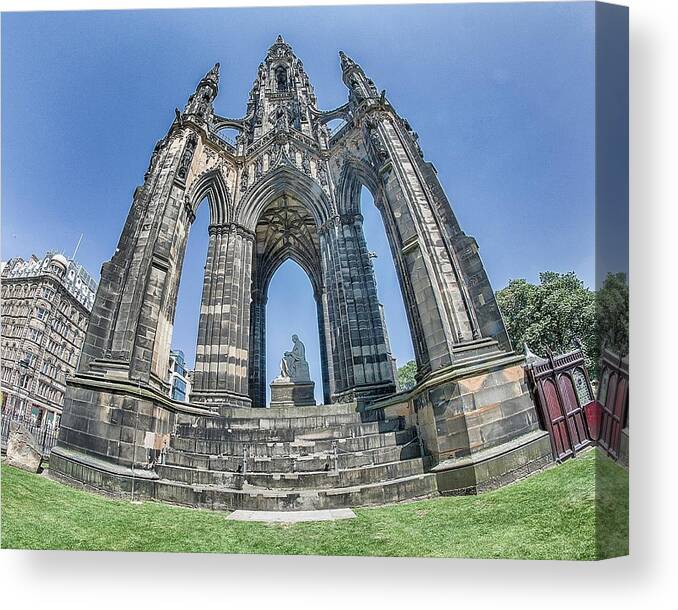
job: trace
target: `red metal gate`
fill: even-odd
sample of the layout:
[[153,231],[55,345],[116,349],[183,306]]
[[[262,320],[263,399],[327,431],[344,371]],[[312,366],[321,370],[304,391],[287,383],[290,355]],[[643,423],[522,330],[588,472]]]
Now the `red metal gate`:
[[603,352],[601,372],[601,380],[598,393],[598,402],[601,408],[600,436],[598,440],[599,445],[616,461],[619,457],[619,453],[622,430],[626,425],[628,413],[628,385],[629,379],[628,360],[607,349]]
[[527,350],[527,371],[535,396],[535,400],[544,426],[550,435],[554,459],[560,462],[575,456],[577,452],[592,444],[592,440],[585,412],[586,407],[594,403],[593,394],[581,349],[555,356],[549,352],[547,359],[539,358]]

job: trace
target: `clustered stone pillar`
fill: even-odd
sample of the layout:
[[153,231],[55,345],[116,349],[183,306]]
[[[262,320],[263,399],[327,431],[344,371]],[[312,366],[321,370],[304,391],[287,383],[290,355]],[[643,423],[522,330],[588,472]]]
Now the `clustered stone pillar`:
[[192,396],[196,403],[224,402],[229,399],[245,405],[250,403],[248,367],[250,343],[250,309],[252,262],[254,237],[250,232],[235,224],[211,225],[207,261],[205,272],[196,354],[196,363]]
[[327,287],[327,299],[322,303],[325,329],[325,347],[328,360],[331,364],[332,400],[373,398],[394,392],[395,384],[377,296],[375,279],[362,228],[362,217],[357,213],[332,219],[321,230],[322,269]]
[[267,299],[260,289],[254,289],[252,295],[250,322],[251,329],[250,340],[250,396],[255,407],[266,407],[266,311]]

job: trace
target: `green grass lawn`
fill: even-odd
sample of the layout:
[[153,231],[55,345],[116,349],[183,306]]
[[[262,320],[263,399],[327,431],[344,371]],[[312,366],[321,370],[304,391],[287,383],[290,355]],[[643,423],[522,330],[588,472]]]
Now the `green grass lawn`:
[[555,559],[593,559],[627,554],[628,548],[628,473],[595,450],[497,491],[478,496],[444,497],[385,507],[356,509],[357,519],[287,525],[227,521],[224,513],[175,507],[153,502],[133,504],[78,490],[36,475],[2,465],[2,548],[245,553]]

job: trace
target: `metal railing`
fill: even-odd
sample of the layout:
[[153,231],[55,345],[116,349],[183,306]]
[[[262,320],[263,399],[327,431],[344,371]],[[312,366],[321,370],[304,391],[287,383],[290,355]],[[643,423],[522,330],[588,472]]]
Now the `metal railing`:
[[10,417],[3,415],[0,424],[0,435],[3,448],[6,447],[10,432],[11,423],[22,424],[35,438],[39,449],[43,455],[43,457],[47,457],[57,442],[59,428],[54,428],[46,424],[39,426],[32,421],[17,417]]

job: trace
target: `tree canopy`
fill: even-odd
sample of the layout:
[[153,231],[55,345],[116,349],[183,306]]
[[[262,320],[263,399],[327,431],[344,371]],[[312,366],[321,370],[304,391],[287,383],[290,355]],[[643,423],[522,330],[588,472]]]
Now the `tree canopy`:
[[405,364],[397,369],[398,384],[401,391],[405,391],[411,389],[416,383],[415,377],[417,370],[416,362],[414,360],[410,360]]
[[505,288],[497,292],[497,302],[503,314],[507,330],[515,350],[522,351],[526,343],[535,353],[542,355],[549,349],[556,353],[560,353],[573,349],[578,338],[582,342],[588,368],[593,371],[598,352],[595,330],[595,293],[587,288],[574,272],[564,274],[548,271],[540,274],[538,285],[532,284],[523,279],[511,280]]
[[562,274],[548,271],[540,274],[539,285],[532,284],[523,279],[512,280],[505,288],[497,292],[497,301],[504,318],[507,330],[515,350],[522,351],[526,343],[535,353],[542,355],[549,349],[557,354],[573,349],[577,339],[581,341],[587,365],[591,374],[595,377],[602,346],[606,346],[618,352],[628,353],[629,308],[629,293],[625,273],[609,274],[601,288],[597,293],[587,288],[574,272]]

